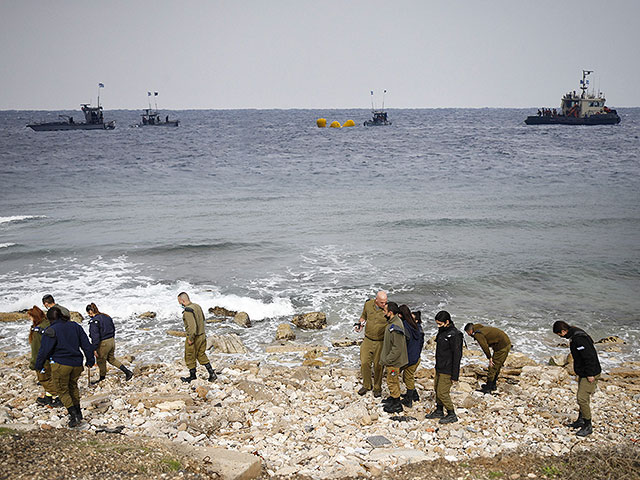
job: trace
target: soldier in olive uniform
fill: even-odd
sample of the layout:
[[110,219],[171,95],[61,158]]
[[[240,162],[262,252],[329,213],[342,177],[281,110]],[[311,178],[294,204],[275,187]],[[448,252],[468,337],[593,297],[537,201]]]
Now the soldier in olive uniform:
[[63,317],[70,321],[70,312],[67,308],[56,303],[52,295],[48,294],[43,296],[42,301],[44,306],[48,309],[56,307],[60,310],[61,317]]
[[397,304],[393,302],[388,302],[385,314],[386,316],[387,326],[384,331],[383,347],[380,356],[380,362],[383,367],[386,367],[387,375],[387,384],[391,399],[383,408],[386,413],[398,413],[403,411],[400,394],[399,376],[402,370],[408,363],[407,342],[404,325],[399,315],[399,308]]
[[[487,383],[481,386],[482,393],[488,393],[497,389],[496,382],[499,372],[506,360],[511,348],[511,343],[507,334],[503,331],[495,327],[484,326],[481,324],[476,324],[468,323],[465,327],[466,333],[474,338],[478,343],[489,360],[489,364],[487,378]],[[493,351],[493,356],[491,353],[491,348]]]
[[208,381],[213,382],[217,377],[212,367],[206,354],[205,318],[201,307],[197,304],[191,302],[187,293],[181,292],[178,296],[178,301],[183,308],[183,320],[186,332],[185,349],[185,360],[186,364],[189,369],[189,377],[181,377],[182,382],[190,382],[196,379],[196,359],[200,364],[205,366],[209,374]]
[[[373,393],[375,397],[380,397],[382,389],[382,367],[380,364],[380,355],[382,350],[385,328],[387,324],[385,316],[385,308],[387,304],[387,294],[383,291],[379,291],[374,299],[369,299],[365,303],[356,331],[359,332],[364,328],[364,338],[360,348],[360,353],[361,373],[363,381],[363,385],[358,392],[359,395],[363,395],[373,388]],[[372,363],[373,365],[373,385],[372,382]]]
[[[43,333],[50,324],[44,313],[41,309],[34,305],[27,313],[32,322],[28,339],[31,347],[31,357],[29,367],[31,370],[35,370],[36,359],[40,348]],[[53,398],[57,393],[52,380],[51,371],[51,367],[49,359],[45,359],[42,370],[36,371],[36,375],[39,382],[45,390],[44,396],[36,398],[36,403],[40,405],[56,407],[62,407],[63,405],[59,398]]]

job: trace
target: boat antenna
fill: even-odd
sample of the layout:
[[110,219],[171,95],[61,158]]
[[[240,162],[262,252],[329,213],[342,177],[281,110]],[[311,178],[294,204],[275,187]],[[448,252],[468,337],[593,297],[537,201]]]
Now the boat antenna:
[[155,109],[157,114],[158,109],[157,104],[157,99],[158,93],[156,90],[154,93]]
[[151,93],[150,91],[147,92],[148,96],[148,108],[149,106],[148,110],[151,111],[151,105],[150,101]]
[[104,84],[100,82],[99,84],[98,82],[98,88],[97,103],[98,109],[100,106],[100,89],[103,88],[104,88]]
[[582,98],[586,97],[585,96],[586,91],[588,87],[589,82],[590,81],[585,78],[590,74],[594,72],[592,71],[586,70],[582,70],[583,74],[580,87],[582,91]]
[[383,91],[382,107],[382,111],[384,111],[384,102],[386,91],[387,93],[386,89],[384,90]]
[[374,93],[372,89],[371,91],[371,98],[372,112],[376,110],[374,108],[373,97]]

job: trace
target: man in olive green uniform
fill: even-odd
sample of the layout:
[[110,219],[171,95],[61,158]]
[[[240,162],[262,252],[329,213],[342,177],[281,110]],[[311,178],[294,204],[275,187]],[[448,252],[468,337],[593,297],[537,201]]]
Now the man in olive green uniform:
[[[366,301],[360,318],[355,330],[359,333],[364,327],[364,338],[360,348],[360,353],[361,373],[363,381],[363,385],[358,392],[359,395],[363,395],[373,388],[373,393],[375,397],[380,397],[382,388],[382,367],[380,364],[380,355],[382,350],[385,328],[387,324],[385,313],[385,308],[387,304],[387,294],[383,291],[379,291],[374,299],[370,299]],[[373,365],[373,385],[372,382],[372,363]]]
[[67,308],[56,303],[52,295],[48,294],[43,296],[42,300],[43,304],[47,310],[51,308],[56,307],[60,310],[61,316],[70,319],[70,312]]
[[[506,360],[511,348],[511,343],[507,334],[503,331],[495,327],[484,326],[481,324],[476,324],[468,323],[465,327],[466,333],[474,338],[478,343],[489,360],[489,364],[487,378],[487,383],[481,386],[482,393],[488,393],[497,389],[496,382],[499,372]],[[494,351],[492,356],[491,349]]]
[[399,309],[397,304],[393,302],[388,302],[385,313],[386,317],[387,325],[384,332],[383,347],[380,356],[380,364],[387,369],[387,384],[391,398],[390,402],[385,405],[384,411],[388,413],[398,413],[403,411],[402,404],[400,398],[400,391],[399,376],[401,371],[408,363],[407,343],[404,325],[399,315]]
[[212,367],[206,354],[205,318],[201,307],[197,304],[191,302],[187,293],[181,292],[178,296],[178,301],[183,308],[183,320],[186,332],[185,349],[185,360],[186,364],[189,369],[189,377],[181,377],[182,382],[190,382],[196,379],[196,359],[200,364],[205,366],[209,374],[208,381],[214,381],[217,377]]

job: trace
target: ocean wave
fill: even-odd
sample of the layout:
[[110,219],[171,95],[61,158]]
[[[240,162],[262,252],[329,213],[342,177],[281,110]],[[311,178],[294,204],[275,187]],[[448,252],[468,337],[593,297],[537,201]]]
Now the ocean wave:
[[17,245],[14,243],[0,243],[0,248],[7,248]]
[[30,220],[37,219],[47,218],[46,216],[42,215],[19,215],[17,216],[0,217],[0,225],[3,224],[14,222],[22,222]]
[[240,249],[259,249],[269,245],[264,242],[227,242],[197,243],[189,243],[174,245],[161,245],[138,250],[137,253],[144,255],[160,255],[168,253],[184,253],[191,252],[222,251],[228,251]]

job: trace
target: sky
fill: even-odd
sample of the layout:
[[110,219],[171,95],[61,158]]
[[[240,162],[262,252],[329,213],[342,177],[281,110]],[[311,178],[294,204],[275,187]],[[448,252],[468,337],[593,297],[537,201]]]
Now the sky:
[[378,107],[384,90],[386,108],[495,107],[558,107],[562,94],[578,88],[582,69],[594,70],[590,85],[604,91],[609,107],[640,107],[640,27],[640,0],[532,0],[355,1],[257,0],[109,1],[65,0],[0,0],[0,109],[77,110],[80,103],[96,102],[97,86],[101,81],[100,100],[105,109],[141,109],[147,105],[147,91],[158,91],[158,108],[167,109],[371,108],[371,90]]

